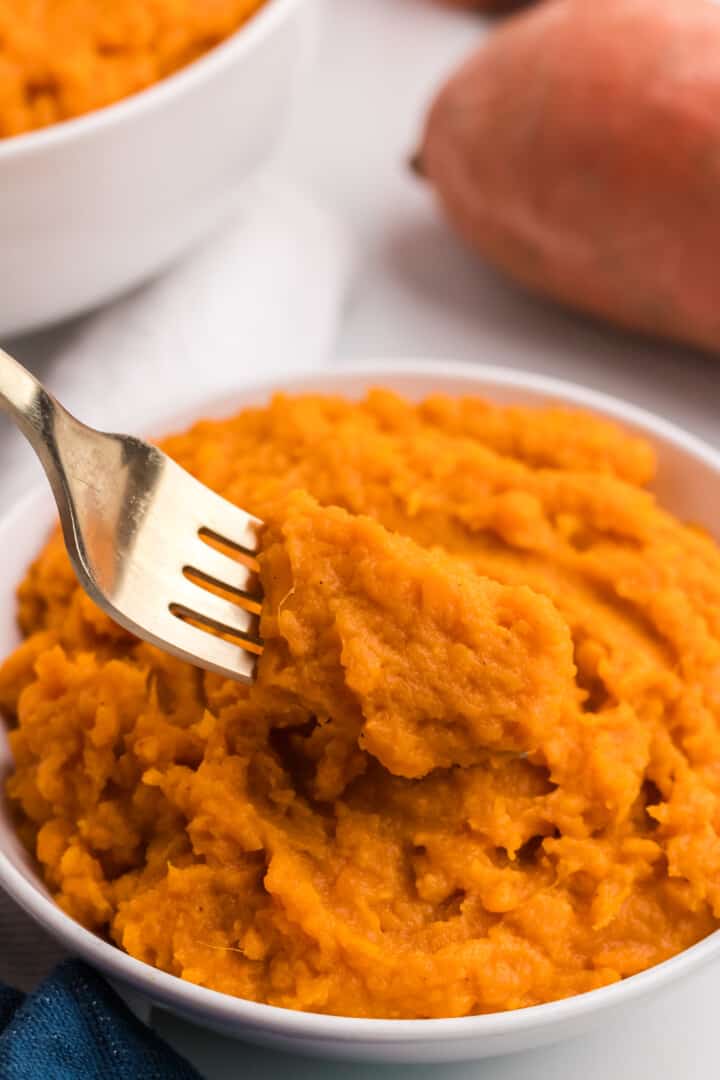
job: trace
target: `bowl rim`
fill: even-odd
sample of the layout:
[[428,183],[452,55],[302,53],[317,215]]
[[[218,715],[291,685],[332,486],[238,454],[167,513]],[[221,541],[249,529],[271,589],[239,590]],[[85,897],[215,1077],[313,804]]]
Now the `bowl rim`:
[[229,36],[192,61],[154,83],[100,108],[36,129],[0,138],[0,168],[7,161],[52,149],[65,143],[78,141],[91,136],[99,130],[131,120],[134,116],[150,113],[177,97],[189,92],[216,73],[220,73],[251,50],[300,4],[311,0],[266,0]]
[[[358,1018],[296,1011],[250,1001],[206,988],[154,968],[98,937],[65,914],[0,851],[0,887],[66,947],[77,953],[108,975],[150,997],[153,1001],[203,1022],[241,1027],[302,1042],[369,1043],[427,1043],[442,1040],[464,1041],[525,1035],[580,1019],[584,1015],[614,1009],[652,992],[693,971],[720,954],[720,929],[665,962],[613,984],[557,1001],[511,1011],[451,1018],[406,1020]],[[543,395],[570,406],[589,409],[675,447],[720,474],[720,450],[677,425],[645,409],[571,381],[536,373],[490,365],[396,358],[324,367],[308,372],[238,384],[235,402],[231,392],[207,401],[201,410],[196,407],[159,421],[156,430],[169,432],[200,418],[232,413],[242,402],[266,398],[275,391],[330,393],[329,384],[337,383],[336,393],[342,393],[343,384],[362,381],[369,387],[374,380],[391,388],[398,380],[437,377],[482,396],[484,384]],[[34,508],[49,507],[49,492],[39,487],[22,498],[0,520],[0,533],[11,529]]]

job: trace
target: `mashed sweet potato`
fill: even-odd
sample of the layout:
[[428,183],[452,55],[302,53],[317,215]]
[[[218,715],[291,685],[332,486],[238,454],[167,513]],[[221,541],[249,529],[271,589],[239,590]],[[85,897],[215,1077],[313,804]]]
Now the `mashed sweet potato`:
[[125,0],[121,3],[93,0],[0,0],[0,137],[18,134],[83,114],[109,104],[145,88],[181,68],[232,34],[262,4],[264,0]]
[[720,551],[713,541],[662,510],[646,488],[655,464],[647,444],[598,419],[554,409],[516,409],[438,397],[415,406],[378,390],[359,405],[329,397],[284,398],[224,422],[206,422],[166,442],[167,451],[202,480],[267,521],[260,563],[267,602],[262,627],[266,645],[255,686],[245,688],[175,661],[117,628],[78,589],[59,538],[54,537],[20,588],[20,619],[26,640],[0,670],[0,703],[11,719],[15,770],[7,785],[23,831],[60,906],[137,957],[199,984],[278,1006],[357,1016],[442,1017],[518,1008],[590,990],[655,965],[713,931],[720,916]]

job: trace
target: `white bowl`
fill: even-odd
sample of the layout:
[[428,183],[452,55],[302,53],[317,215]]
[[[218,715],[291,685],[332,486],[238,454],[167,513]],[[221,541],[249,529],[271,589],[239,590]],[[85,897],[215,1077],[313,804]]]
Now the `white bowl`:
[[[54,906],[15,835],[6,810],[0,813],[0,885],[71,952],[86,959],[113,980],[143,993],[157,1003],[216,1031],[277,1048],[326,1057],[379,1062],[439,1062],[480,1059],[559,1041],[581,1033],[700,968],[720,952],[720,931],[670,960],[622,982],[566,1000],[512,1012],[456,1019],[401,1021],[355,1019],[294,1012],[236,999],[186,982],[137,961],[79,926]],[[416,399],[438,390],[452,395],[477,394],[499,401],[531,404],[558,401],[610,416],[650,438],[658,451],[660,465],[656,489],[664,504],[682,517],[703,524],[720,539],[720,500],[708,497],[708,492],[720,486],[720,454],[697,439],[657,417],[612,398],[559,380],[494,367],[412,362],[347,368],[289,380],[281,385],[292,393],[306,390],[358,397],[370,385],[384,386]],[[0,549],[3,553],[3,573],[0,582],[0,655],[6,655],[16,643],[14,587],[44,539],[54,515],[49,493],[42,489],[29,497],[0,523]],[[199,417],[223,416],[243,406],[265,401],[272,387],[262,386],[195,410],[193,414],[158,421],[156,433],[185,426]],[[10,763],[7,745],[0,743],[0,773],[7,772]]]
[[99,304],[156,273],[213,228],[239,201],[244,181],[267,159],[284,127],[308,45],[316,0],[266,0],[266,4],[229,39],[184,69],[144,91],[98,111],[50,127],[0,141],[0,335],[7,336],[54,322]]

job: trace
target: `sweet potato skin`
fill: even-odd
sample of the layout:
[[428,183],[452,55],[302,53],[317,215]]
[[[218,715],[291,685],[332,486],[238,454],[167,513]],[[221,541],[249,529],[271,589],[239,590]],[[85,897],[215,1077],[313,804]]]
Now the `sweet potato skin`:
[[720,345],[720,7],[707,0],[605,0],[601,5],[581,0],[550,0],[502,25],[441,91],[430,111],[420,156],[422,172],[433,184],[450,219],[472,247],[519,282],[558,301],[632,329],[718,351]]

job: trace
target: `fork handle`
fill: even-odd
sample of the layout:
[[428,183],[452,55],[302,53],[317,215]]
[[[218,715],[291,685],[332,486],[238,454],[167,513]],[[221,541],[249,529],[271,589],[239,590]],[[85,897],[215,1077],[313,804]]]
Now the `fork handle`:
[[36,379],[8,353],[0,348],[0,408],[6,412],[39,453],[38,440],[45,441],[57,408],[57,404]]
[[57,501],[63,497],[65,485],[62,478],[61,451],[59,443],[64,433],[78,423],[45,389],[40,382],[8,353],[0,348],[0,411],[4,411],[29,441],[41,462],[50,482]]

